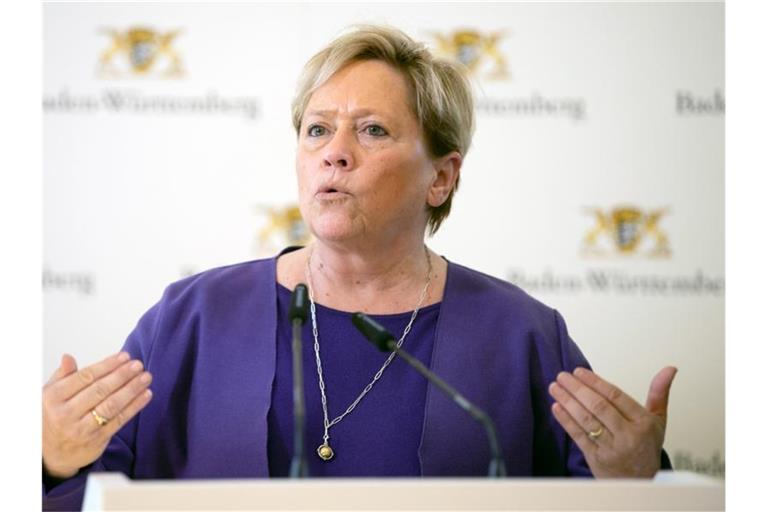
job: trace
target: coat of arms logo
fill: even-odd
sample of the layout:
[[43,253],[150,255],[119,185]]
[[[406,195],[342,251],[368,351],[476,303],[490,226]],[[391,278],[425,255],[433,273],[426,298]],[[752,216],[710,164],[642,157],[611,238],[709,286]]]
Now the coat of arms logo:
[[99,75],[106,78],[119,78],[129,76],[155,76],[169,78],[180,78],[184,73],[182,62],[180,57],[172,45],[181,30],[176,30],[163,33],[144,27],[134,27],[124,31],[108,29],[102,31],[111,37],[110,45],[102,52],[99,61]]
[[257,213],[262,221],[254,241],[254,247],[257,256],[270,256],[286,247],[291,246],[307,245],[311,240],[311,234],[301,215],[298,206],[292,204],[284,207],[261,206],[257,207]]
[[460,29],[448,34],[431,33],[437,44],[437,52],[445,57],[452,58],[462,63],[473,76],[494,80],[507,79],[509,75],[505,59],[498,47],[499,41],[504,35],[503,31],[486,34],[470,29]]
[[644,212],[637,208],[629,206],[619,206],[607,212],[597,208],[586,208],[587,212],[593,216],[595,224],[585,235],[583,243],[583,254],[588,255],[604,256],[613,254],[624,255],[642,255],[650,257],[669,257],[671,253],[667,234],[658,226],[662,216],[669,212],[666,208]]

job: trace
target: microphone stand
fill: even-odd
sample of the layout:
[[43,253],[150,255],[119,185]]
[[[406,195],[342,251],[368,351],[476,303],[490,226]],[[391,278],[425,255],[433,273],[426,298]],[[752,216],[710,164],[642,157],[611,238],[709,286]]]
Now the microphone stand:
[[304,432],[305,428],[305,412],[302,357],[302,328],[307,316],[307,287],[303,284],[298,284],[292,295],[291,304],[289,315],[292,326],[292,344],[294,427],[293,443],[294,451],[289,474],[290,478],[304,478],[309,476],[308,465],[305,454]]
[[393,336],[379,324],[363,313],[355,313],[352,318],[354,324],[366,338],[381,350],[392,352],[403,359],[429,381],[447,395],[460,407],[467,412],[476,420],[482,424],[485,429],[489,443],[491,454],[488,476],[492,478],[506,477],[506,468],[502,456],[495,426],[491,418],[482,410],[470,402],[454,388],[426,367],[416,358],[398,346]]

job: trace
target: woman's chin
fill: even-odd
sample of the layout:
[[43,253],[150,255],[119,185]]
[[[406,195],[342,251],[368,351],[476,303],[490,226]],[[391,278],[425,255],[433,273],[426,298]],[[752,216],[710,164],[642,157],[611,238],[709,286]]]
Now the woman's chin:
[[315,238],[322,241],[335,242],[339,242],[351,239],[362,233],[362,229],[353,222],[348,219],[324,219],[311,223],[311,230]]

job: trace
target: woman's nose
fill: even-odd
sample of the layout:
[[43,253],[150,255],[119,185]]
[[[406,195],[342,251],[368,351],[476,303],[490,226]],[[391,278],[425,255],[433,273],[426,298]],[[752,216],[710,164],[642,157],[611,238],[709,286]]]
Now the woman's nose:
[[352,142],[346,134],[339,130],[334,135],[332,140],[326,145],[323,164],[325,168],[329,168],[343,170],[351,170],[354,166],[354,161],[352,153]]

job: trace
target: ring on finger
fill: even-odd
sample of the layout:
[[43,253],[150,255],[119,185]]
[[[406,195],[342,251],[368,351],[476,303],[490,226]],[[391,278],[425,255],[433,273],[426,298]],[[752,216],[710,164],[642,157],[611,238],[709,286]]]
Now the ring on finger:
[[597,430],[589,431],[587,434],[590,440],[595,441],[604,433],[603,427],[601,425]]
[[106,425],[109,421],[110,420],[102,416],[95,411],[95,409],[91,409],[91,414],[94,418],[98,425],[98,426],[102,427]]

